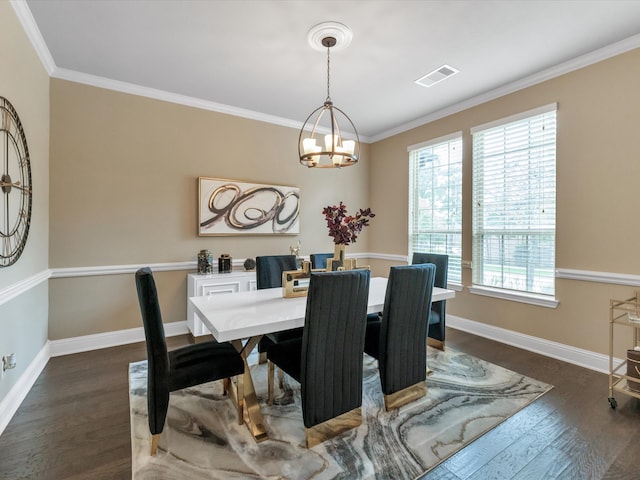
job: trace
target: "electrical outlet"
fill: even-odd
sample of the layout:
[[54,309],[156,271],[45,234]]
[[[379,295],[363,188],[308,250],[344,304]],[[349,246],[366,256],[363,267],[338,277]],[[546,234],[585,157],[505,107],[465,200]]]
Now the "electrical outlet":
[[12,353],[10,354],[2,357],[2,372],[6,371],[6,370],[15,368],[16,366],[16,360],[15,355],[16,354]]

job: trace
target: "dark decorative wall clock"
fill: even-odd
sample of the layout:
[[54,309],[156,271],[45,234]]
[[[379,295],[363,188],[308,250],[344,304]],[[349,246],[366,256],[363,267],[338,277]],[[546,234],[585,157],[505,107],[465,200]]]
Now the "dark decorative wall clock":
[[24,250],[30,226],[32,203],[32,194],[31,171],[29,153],[26,139],[21,122],[16,111],[10,102],[5,98],[0,96],[0,159],[1,163],[0,170],[1,177],[0,184],[2,194],[0,220],[0,267],[4,267],[14,264],[19,258]]

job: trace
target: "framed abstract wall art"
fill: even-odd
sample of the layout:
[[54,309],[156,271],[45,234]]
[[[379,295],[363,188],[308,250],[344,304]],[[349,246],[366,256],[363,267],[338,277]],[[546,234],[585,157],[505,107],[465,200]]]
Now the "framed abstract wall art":
[[267,185],[234,180],[204,177],[199,177],[198,197],[199,201],[198,235],[202,236],[243,235],[247,234],[270,235],[299,234],[300,193],[299,187]]

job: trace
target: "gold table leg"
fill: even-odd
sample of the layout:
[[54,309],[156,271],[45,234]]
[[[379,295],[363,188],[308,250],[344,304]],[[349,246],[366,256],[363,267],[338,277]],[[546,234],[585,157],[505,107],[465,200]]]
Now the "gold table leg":
[[241,355],[244,362],[244,374],[238,376],[238,398],[235,399],[240,412],[240,405],[242,405],[243,419],[257,443],[268,439],[268,435],[264,426],[263,419],[251,375],[247,358],[259,342],[261,336],[250,337],[244,346],[240,340],[235,340],[231,342],[232,344]]

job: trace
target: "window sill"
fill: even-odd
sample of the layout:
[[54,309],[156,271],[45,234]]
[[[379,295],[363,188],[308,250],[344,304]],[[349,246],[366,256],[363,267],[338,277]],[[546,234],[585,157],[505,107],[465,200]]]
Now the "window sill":
[[462,284],[458,283],[454,283],[448,282],[446,288],[450,290],[458,291],[459,292],[463,291],[464,287]]
[[470,293],[523,303],[550,308],[557,308],[559,301],[553,297],[509,290],[500,289],[482,286],[473,285],[473,286],[468,287]]

